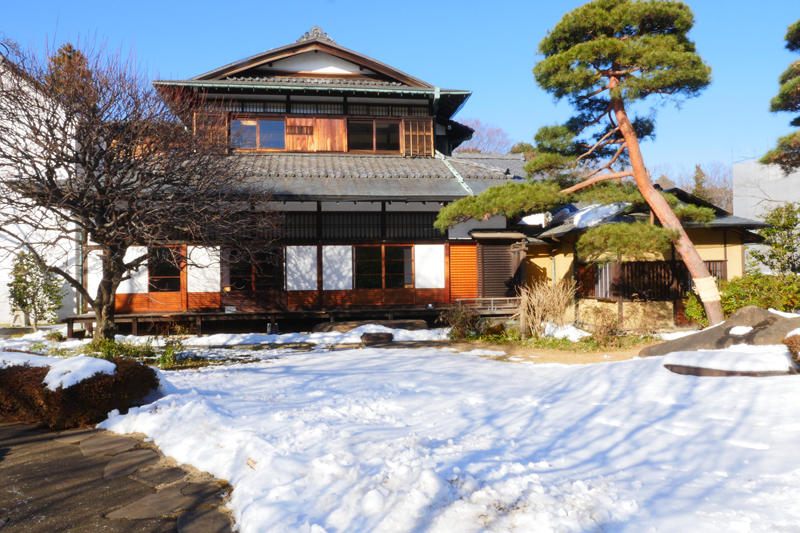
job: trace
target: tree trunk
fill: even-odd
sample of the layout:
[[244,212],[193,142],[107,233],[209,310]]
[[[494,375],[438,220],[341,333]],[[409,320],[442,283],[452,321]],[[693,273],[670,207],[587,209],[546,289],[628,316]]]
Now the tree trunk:
[[[724,321],[720,298],[716,285],[708,281],[711,276],[705,264],[674,213],[662,195],[653,187],[647,174],[636,133],[626,114],[623,101],[618,98],[612,98],[611,104],[621,131],[626,143],[635,181],[639,190],[663,226],[667,228],[678,230],[680,237],[675,243],[675,248],[682,258],[698,288],[710,326]],[[613,79],[610,85],[616,86]]]
[[115,310],[115,295],[125,270],[123,260],[126,250],[125,248],[112,248],[103,250],[102,267],[102,277],[92,307],[96,315],[96,328],[93,336],[94,340],[105,339],[114,339],[118,329],[114,320]]

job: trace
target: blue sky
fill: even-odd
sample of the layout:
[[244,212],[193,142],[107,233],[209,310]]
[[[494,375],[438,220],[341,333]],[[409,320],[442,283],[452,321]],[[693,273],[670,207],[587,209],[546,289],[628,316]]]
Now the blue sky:
[[[571,111],[566,104],[555,105],[551,97],[536,86],[531,71],[538,58],[535,50],[542,37],[569,11],[584,2],[480,1],[438,2],[408,0],[402,3],[355,0],[191,2],[162,1],[114,2],[89,0],[64,2],[36,0],[5,5],[0,30],[22,44],[38,48],[96,34],[115,49],[135,47],[137,58],[158,78],[187,78],[247,56],[293,42],[314,25],[319,25],[341,45],[367,55],[438,86],[474,91],[458,118],[474,117],[500,126],[515,140],[530,141],[539,126],[565,121]],[[764,151],[789,130],[790,114],[769,114],[769,100],[778,90],[777,76],[798,56],[785,50],[783,39],[787,26],[800,18],[800,3],[795,0],[729,1],[695,0],[688,2],[696,14],[696,24],[690,35],[704,59],[713,69],[713,84],[699,97],[685,102],[679,111],[672,104],[659,109],[655,141],[642,145],[648,167],[668,163],[679,167],[715,161],[726,163]]]

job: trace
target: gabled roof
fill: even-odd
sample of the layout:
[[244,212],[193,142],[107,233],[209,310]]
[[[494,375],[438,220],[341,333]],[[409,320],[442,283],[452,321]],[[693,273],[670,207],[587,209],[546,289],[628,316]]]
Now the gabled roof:
[[192,78],[193,81],[221,80],[242,78],[242,74],[256,67],[279,61],[294,56],[305,53],[325,53],[352,63],[391,79],[387,81],[411,87],[426,88],[431,89],[432,85],[392,67],[367,56],[338,45],[318,27],[314,27],[311,31],[300,38],[297,42],[257,54],[245,59],[237,61]]
[[[218,68],[187,80],[161,80],[153,82],[156,87],[179,87],[204,92],[212,92],[232,98],[244,95],[251,97],[256,93],[319,95],[340,95],[358,97],[424,98],[434,103],[439,121],[453,117],[471,95],[470,91],[439,88],[367,56],[348,49],[337,44],[319,28],[315,27],[294,43],[254,55]],[[297,65],[318,62],[320,57],[339,67],[303,69]],[[281,64],[290,66],[281,69]]]

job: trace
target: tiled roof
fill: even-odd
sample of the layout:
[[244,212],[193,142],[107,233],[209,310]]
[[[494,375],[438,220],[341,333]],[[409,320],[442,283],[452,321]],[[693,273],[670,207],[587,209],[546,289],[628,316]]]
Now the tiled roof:
[[[400,156],[385,156],[330,154],[239,154],[237,156],[253,182],[262,184],[277,195],[295,197],[361,197],[440,198],[445,200],[468,196],[465,189],[441,160],[434,158],[408,158]],[[450,158],[451,163],[474,193],[478,194],[491,186],[505,183],[512,177],[497,169],[462,163]]]
[[460,152],[456,151],[453,156],[452,160],[461,160],[465,163],[469,163],[494,168],[498,168],[509,173],[512,176],[523,179],[526,178],[527,174],[523,167],[527,162],[523,154],[508,154],[480,153]]
[[403,83],[365,79],[320,78],[283,77],[263,76],[265,77],[228,77],[227,80],[241,82],[265,82],[273,84],[312,85],[356,86],[370,86],[393,87],[400,87],[405,85]]

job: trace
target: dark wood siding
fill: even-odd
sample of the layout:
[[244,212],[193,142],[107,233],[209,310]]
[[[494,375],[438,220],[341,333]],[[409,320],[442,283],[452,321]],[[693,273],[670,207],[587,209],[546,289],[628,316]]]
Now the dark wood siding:
[[479,297],[485,298],[494,297],[515,297],[514,281],[512,269],[512,261],[511,248],[509,244],[478,244],[478,259]]

